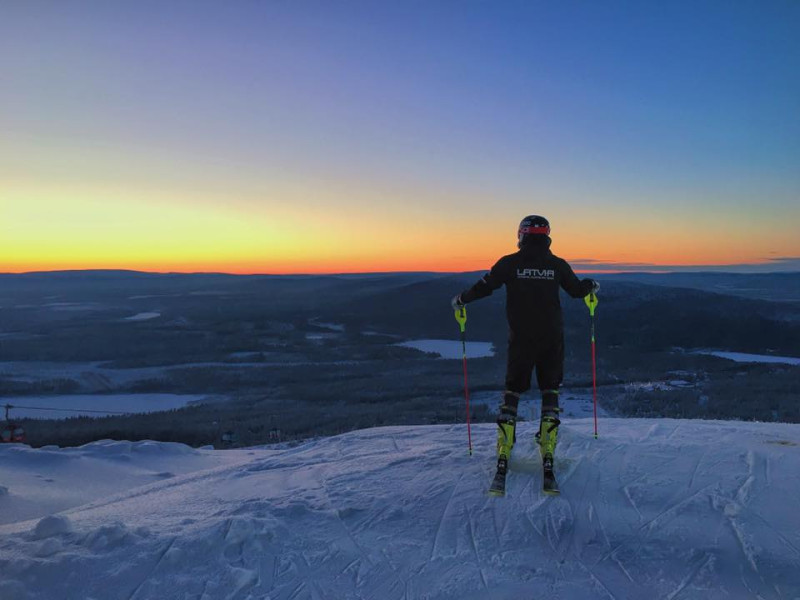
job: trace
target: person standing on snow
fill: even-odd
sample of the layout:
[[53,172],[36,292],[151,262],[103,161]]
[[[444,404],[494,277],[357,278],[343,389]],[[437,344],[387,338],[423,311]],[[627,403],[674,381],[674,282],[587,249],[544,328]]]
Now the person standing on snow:
[[552,490],[557,493],[552,468],[559,423],[559,388],[563,379],[564,347],[563,320],[558,289],[563,288],[572,298],[582,298],[599,290],[599,284],[591,279],[579,280],[568,263],[551,252],[550,226],[548,220],[541,216],[531,215],[521,221],[518,231],[518,252],[502,257],[483,278],[470,288],[454,297],[451,305],[458,311],[466,304],[488,296],[504,284],[507,290],[506,313],[510,329],[505,390],[498,420],[497,452],[498,456],[498,473],[502,472],[503,490],[507,466],[515,440],[515,426],[520,395],[530,389],[532,373],[535,367],[537,383],[542,395],[542,405],[540,425],[536,435],[543,461],[546,490],[548,472],[552,479]]

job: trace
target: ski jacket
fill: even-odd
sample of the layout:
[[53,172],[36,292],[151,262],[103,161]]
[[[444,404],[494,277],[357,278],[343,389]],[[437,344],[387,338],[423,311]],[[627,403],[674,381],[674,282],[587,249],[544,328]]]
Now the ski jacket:
[[545,337],[550,338],[563,336],[563,320],[558,289],[563,288],[572,298],[581,298],[590,293],[594,282],[590,279],[579,280],[568,263],[550,252],[548,245],[528,245],[513,254],[502,257],[482,279],[461,294],[461,301],[465,304],[490,295],[503,285],[507,286],[506,313],[512,334],[540,338]]

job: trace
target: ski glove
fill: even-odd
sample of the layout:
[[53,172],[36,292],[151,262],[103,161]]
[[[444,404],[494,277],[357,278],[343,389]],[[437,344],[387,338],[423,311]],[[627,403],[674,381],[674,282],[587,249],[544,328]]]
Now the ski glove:
[[454,311],[457,311],[461,309],[464,305],[464,304],[461,300],[461,295],[459,294],[455,296],[454,296],[452,300],[451,301],[451,305]]
[[600,290],[600,283],[595,280],[589,280],[592,282],[592,286],[591,291],[590,293],[595,294]]

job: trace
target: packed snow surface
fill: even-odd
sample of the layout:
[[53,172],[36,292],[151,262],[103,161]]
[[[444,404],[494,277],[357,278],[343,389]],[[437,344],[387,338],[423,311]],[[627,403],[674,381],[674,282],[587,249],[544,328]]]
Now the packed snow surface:
[[100,442],[73,449],[32,449],[19,445],[0,446],[1,515],[8,517],[0,529],[0,598],[7,599],[377,599],[739,599],[794,599],[800,596],[800,520],[795,503],[800,494],[800,425],[604,418],[594,440],[592,419],[564,419],[555,463],[562,496],[544,496],[532,421],[520,422],[505,498],[490,498],[485,492],[493,473],[495,425],[473,425],[474,456],[468,456],[466,428],[462,425],[376,428],[289,446],[217,451],[151,442]]
[[710,355],[738,362],[763,363],[788,364],[795,365],[800,365],[800,358],[796,357],[788,357],[769,355],[754,354],[734,352],[718,351],[698,351],[698,353]]
[[[395,344],[399,346],[413,348],[428,353],[434,353],[445,359],[461,359],[463,356],[463,351],[462,342],[458,340],[448,340],[426,339],[409,341]],[[494,356],[494,348],[492,343],[488,342],[466,342],[466,353],[469,358],[473,358],[490,357]]]

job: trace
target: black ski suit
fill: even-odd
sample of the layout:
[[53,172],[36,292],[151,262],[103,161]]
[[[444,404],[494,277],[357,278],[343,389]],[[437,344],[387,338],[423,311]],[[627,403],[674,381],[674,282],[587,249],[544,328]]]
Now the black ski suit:
[[579,280],[567,262],[549,251],[550,237],[537,236],[515,253],[502,257],[482,279],[459,296],[464,304],[490,295],[504,284],[507,290],[506,311],[510,330],[506,379],[506,390],[520,394],[530,389],[532,372],[535,367],[538,386],[543,396],[543,408],[558,408],[558,389],[563,379],[564,346],[563,321],[558,289],[563,288],[572,298],[582,298],[591,292],[594,282],[590,279]]

